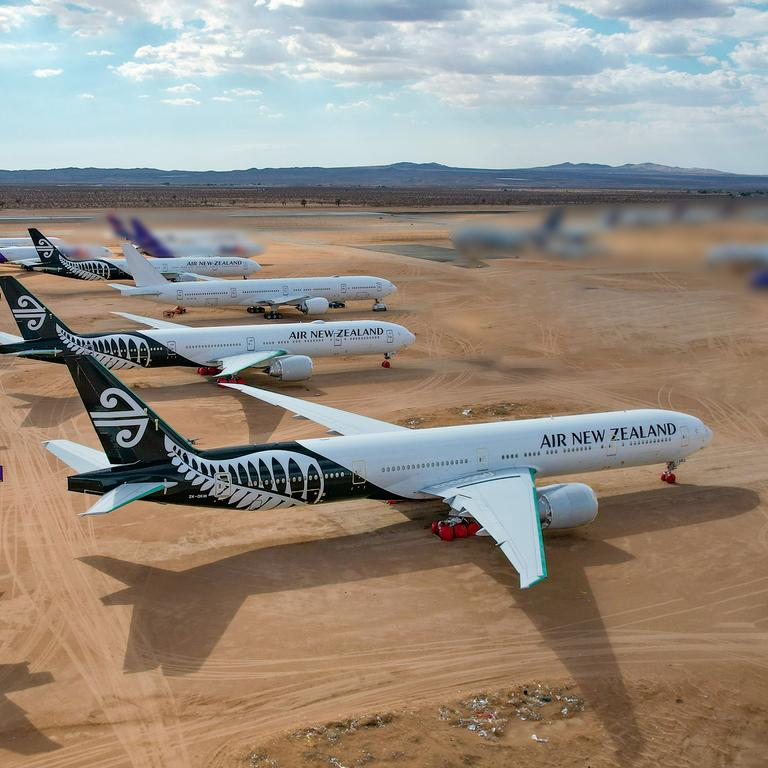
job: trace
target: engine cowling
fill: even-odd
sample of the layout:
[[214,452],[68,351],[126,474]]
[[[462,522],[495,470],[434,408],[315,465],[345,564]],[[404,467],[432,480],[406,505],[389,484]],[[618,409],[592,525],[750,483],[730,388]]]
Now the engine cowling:
[[580,483],[563,483],[537,488],[537,496],[540,519],[542,528],[558,529],[573,528],[590,523],[596,518],[598,510],[598,503],[595,493],[588,485]]
[[267,374],[281,381],[302,381],[310,378],[313,371],[313,363],[310,357],[301,355],[297,355],[277,359],[267,368]]
[[326,313],[329,308],[329,303],[327,299],[320,297],[314,297],[302,301],[298,306],[299,311],[305,314],[317,315]]

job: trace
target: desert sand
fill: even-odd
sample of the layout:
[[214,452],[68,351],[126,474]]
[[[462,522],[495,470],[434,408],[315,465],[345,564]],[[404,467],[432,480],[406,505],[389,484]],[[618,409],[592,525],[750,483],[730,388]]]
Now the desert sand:
[[[42,449],[44,439],[66,438],[97,447],[97,441],[64,366],[0,357],[0,590],[0,766],[14,768],[378,765],[437,766],[765,766],[768,753],[768,460],[768,297],[748,294],[739,279],[698,268],[708,245],[732,234],[726,224],[612,235],[610,258],[560,263],[527,253],[473,270],[401,253],[447,248],[449,231],[468,214],[247,216],[234,222],[265,244],[263,276],[362,272],[387,277],[400,286],[384,319],[405,324],[418,342],[383,370],[375,358],[318,360],[312,381],[286,385],[249,372],[248,382],[367,415],[417,426],[647,406],[680,409],[701,417],[715,432],[713,444],[680,467],[676,487],[659,483],[660,466],[581,475],[599,494],[598,520],[581,530],[545,537],[549,579],[522,592],[515,571],[486,538],[445,543],[430,535],[429,522],[446,511],[440,504],[356,502],[257,514],[136,503],[100,519],[78,518],[93,500],[66,492],[67,468]],[[204,447],[324,434],[323,428],[214,385],[188,368],[124,372],[118,374],[178,430]],[[130,326],[111,310],[161,317],[160,306],[119,296],[106,285],[25,273],[21,279],[77,332]],[[486,738],[458,723],[470,700],[491,695],[510,720],[503,733]],[[584,702],[564,716],[548,702],[541,720],[521,719],[508,702],[544,689]],[[193,324],[266,322],[235,309],[191,310],[181,321]],[[95,237],[102,226],[86,221],[41,222],[52,235]],[[350,305],[329,318],[368,318],[368,305]],[[201,215],[203,226],[232,223],[219,212]],[[19,222],[0,221],[0,235],[24,231]],[[3,301],[0,330],[17,332]],[[768,240],[768,225],[753,224],[749,234]]]

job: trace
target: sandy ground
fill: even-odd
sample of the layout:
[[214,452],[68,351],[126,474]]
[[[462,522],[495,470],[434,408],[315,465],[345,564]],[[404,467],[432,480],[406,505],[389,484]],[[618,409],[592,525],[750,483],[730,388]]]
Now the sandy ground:
[[[545,537],[550,579],[523,593],[508,562],[484,539],[442,543],[427,531],[441,505],[358,502],[256,515],[135,504],[103,519],[78,519],[90,501],[66,492],[67,469],[42,449],[42,440],[63,437],[96,446],[95,436],[62,366],[0,358],[0,460],[6,472],[0,499],[0,765],[38,768],[315,765],[508,766],[752,766],[765,765],[768,748],[768,508],[763,498],[768,480],[768,402],[766,395],[768,303],[743,291],[738,281],[692,268],[724,226],[615,235],[615,258],[569,264],[534,258],[495,260],[475,270],[372,250],[378,243],[447,246],[446,235],[459,216],[244,217],[236,223],[267,243],[264,275],[356,272],[383,275],[401,286],[385,319],[408,325],[419,340],[386,371],[375,358],[320,360],[309,384],[279,385],[253,373],[253,382],[381,419],[427,424],[631,407],[669,407],[697,414],[716,432],[712,445],[680,468],[675,488],[659,483],[659,466],[581,476],[597,490],[602,508],[595,523],[576,532]],[[189,368],[122,374],[171,424],[206,447],[321,434],[323,429],[209,384]],[[107,285],[26,274],[23,279],[76,331],[125,327],[113,309],[160,316],[158,306],[120,298]],[[563,717],[548,703],[541,720],[521,719],[508,702],[539,685],[580,697],[584,707]],[[459,724],[468,700],[492,693],[509,722],[503,733],[487,739]],[[192,310],[185,323],[251,322],[242,310]],[[89,233],[90,223],[52,223],[51,234]],[[367,318],[368,306],[349,307],[333,317]],[[0,311],[2,331],[16,332],[5,306]],[[0,222],[3,235],[20,225]]]

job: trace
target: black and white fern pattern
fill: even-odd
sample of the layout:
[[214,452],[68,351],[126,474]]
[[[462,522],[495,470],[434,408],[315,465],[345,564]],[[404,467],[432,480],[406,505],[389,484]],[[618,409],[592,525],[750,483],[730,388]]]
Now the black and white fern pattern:
[[125,368],[148,367],[151,361],[151,353],[149,345],[145,339],[125,334],[112,334],[89,338],[78,336],[56,325],[57,336],[68,350],[76,354],[86,354],[94,357],[107,368],[117,370]]
[[79,278],[85,280],[105,280],[109,279],[110,273],[110,265],[100,260],[93,260],[73,261],[68,259],[61,253],[60,260],[65,268]]
[[267,450],[219,461],[213,461],[191,454],[166,437],[165,446],[172,463],[189,482],[211,497],[242,510],[265,510],[306,504],[317,503],[322,499],[324,488],[323,473],[317,461],[312,457],[290,451],[276,450]]

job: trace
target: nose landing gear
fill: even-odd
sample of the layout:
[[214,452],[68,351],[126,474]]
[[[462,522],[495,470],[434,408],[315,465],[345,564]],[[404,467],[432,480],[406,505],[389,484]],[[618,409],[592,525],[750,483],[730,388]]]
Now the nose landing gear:
[[669,484],[676,484],[676,476],[674,471],[684,460],[672,460],[674,461],[667,462],[665,471],[660,475],[660,480]]
[[392,353],[385,353],[384,356],[385,359],[382,361],[381,366],[386,369],[390,368],[391,366],[391,361]]

